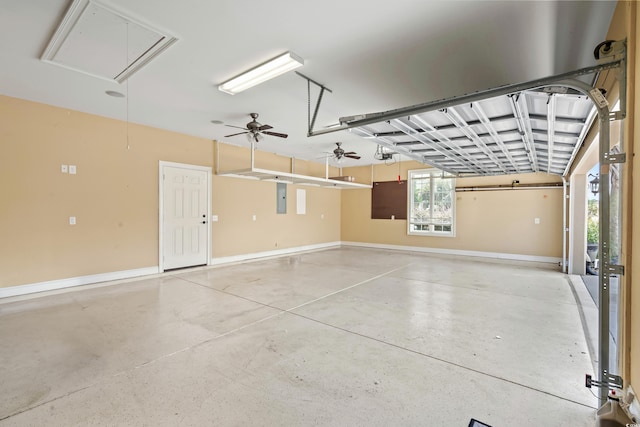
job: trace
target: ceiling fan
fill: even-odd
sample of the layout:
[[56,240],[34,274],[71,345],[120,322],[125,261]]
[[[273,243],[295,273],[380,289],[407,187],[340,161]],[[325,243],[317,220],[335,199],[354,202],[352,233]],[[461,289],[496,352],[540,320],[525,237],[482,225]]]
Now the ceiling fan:
[[361,157],[357,155],[358,154],[352,151],[348,152],[347,152],[341,147],[342,143],[337,141],[336,146],[338,147],[333,150],[333,157],[339,161],[343,158],[360,159]]
[[250,113],[250,117],[252,118],[252,121],[246,124],[246,128],[230,125],[225,125],[227,126],[245,130],[246,131],[227,135],[225,135],[225,138],[243,134],[247,134],[248,140],[258,142],[263,138],[263,134],[282,138],[286,138],[289,136],[287,134],[268,131],[274,128],[270,125],[266,124],[263,125],[256,121],[259,115],[258,113]]

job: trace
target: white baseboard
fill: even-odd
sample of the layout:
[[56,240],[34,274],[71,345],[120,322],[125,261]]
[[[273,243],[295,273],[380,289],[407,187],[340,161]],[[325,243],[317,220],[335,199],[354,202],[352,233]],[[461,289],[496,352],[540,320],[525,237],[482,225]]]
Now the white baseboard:
[[[160,274],[158,266],[144,268],[68,278],[36,283],[0,288],[0,299],[20,296],[43,292],[60,290],[73,287],[94,284],[104,282],[112,282],[124,279],[131,279],[144,276],[148,276]],[[223,257],[214,258],[210,260],[210,266],[217,266],[248,261],[252,260],[272,258],[292,254],[325,249],[340,246],[340,241],[302,246],[277,250]]]
[[41,282],[37,283],[0,288],[0,298],[4,298],[29,294],[48,291],[58,290],[66,288],[116,280],[127,279],[154,274],[158,274],[158,266],[105,273]]
[[454,255],[476,257],[533,262],[548,263],[558,264],[562,261],[560,257],[554,257],[538,256],[515,254],[463,250],[432,248],[427,247],[407,246],[371,243],[353,242],[343,241],[342,246],[348,246],[384,249],[409,251],[416,252],[440,254]]
[[[398,250],[440,254],[459,255],[466,256],[547,263],[556,263],[561,262],[560,258],[486,252],[443,249],[407,246],[353,242],[345,242],[336,241],[324,243],[315,244],[275,250],[214,258],[210,259],[210,266],[218,266],[255,260],[273,258],[293,254],[344,246]],[[42,292],[59,290],[72,287],[139,277],[159,274],[159,266],[75,277],[16,286],[0,288],[0,299]]]
[[212,258],[210,262],[211,266],[236,263],[260,259],[270,258],[288,255],[296,253],[326,249],[340,246],[341,242],[338,241],[332,242],[301,246],[283,249],[268,251],[221,257]]

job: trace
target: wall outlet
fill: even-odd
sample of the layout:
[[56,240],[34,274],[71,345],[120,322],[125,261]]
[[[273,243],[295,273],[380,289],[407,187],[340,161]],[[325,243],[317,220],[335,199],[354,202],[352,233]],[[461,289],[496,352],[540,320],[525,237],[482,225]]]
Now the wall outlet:
[[69,225],[76,225],[76,217],[74,216],[70,216],[69,219]]
[[65,173],[64,174],[68,173],[68,165],[63,165],[65,164],[61,165],[61,173]]
[[69,174],[76,174],[77,168],[76,170],[76,165],[69,165]]
[[252,215],[252,220],[255,221],[257,220],[257,216],[255,215],[256,214]]
[[540,223],[540,218],[534,218],[534,224],[539,225]]

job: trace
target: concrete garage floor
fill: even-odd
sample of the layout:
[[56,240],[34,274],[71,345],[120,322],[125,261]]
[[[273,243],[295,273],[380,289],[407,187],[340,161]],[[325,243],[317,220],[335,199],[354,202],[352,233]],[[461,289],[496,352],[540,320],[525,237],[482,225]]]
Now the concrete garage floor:
[[577,306],[567,276],[537,264],[354,248],[341,248],[225,267],[196,269],[103,287],[87,287],[44,297],[0,303],[0,426],[46,425],[50,426],[95,425],[264,425],[366,425],[467,426],[472,417],[493,426],[593,426],[597,401],[584,384],[584,374],[593,372]]

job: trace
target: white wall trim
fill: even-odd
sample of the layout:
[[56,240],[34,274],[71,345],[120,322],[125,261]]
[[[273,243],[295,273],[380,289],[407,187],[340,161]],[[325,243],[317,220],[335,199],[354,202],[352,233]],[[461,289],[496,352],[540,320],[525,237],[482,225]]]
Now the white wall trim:
[[[499,253],[407,246],[370,243],[333,241],[324,243],[300,246],[282,249],[221,257],[210,258],[210,266],[218,266],[255,260],[273,258],[293,254],[339,247],[343,246],[410,251],[415,252],[466,256],[488,258],[559,264],[561,257],[549,257]],[[0,289],[0,299],[42,292],[59,290],[72,287],[146,276],[161,274],[158,266],[96,274],[15,286]]]
[[4,298],[41,292],[57,290],[78,286],[110,281],[133,278],[143,276],[155,274],[159,273],[158,266],[143,268],[82,276],[56,280],[35,283],[2,288],[0,288],[0,298]]
[[587,176],[583,174],[579,174],[573,173],[570,178],[569,195],[569,219],[568,270],[569,274],[584,275],[586,271],[587,251],[587,210],[588,204],[587,191]]
[[400,250],[416,252],[453,255],[476,257],[511,260],[559,264],[562,261],[561,257],[551,257],[515,254],[488,252],[449,249],[431,248],[427,247],[407,246],[383,244],[355,242],[342,242],[342,246],[349,246],[384,249],[395,250]]
[[340,247],[341,243],[340,241],[301,246],[276,250],[252,253],[230,256],[212,258],[210,262],[210,266],[244,262],[259,259],[278,257],[296,253],[300,253],[308,251],[314,251],[336,247]]

